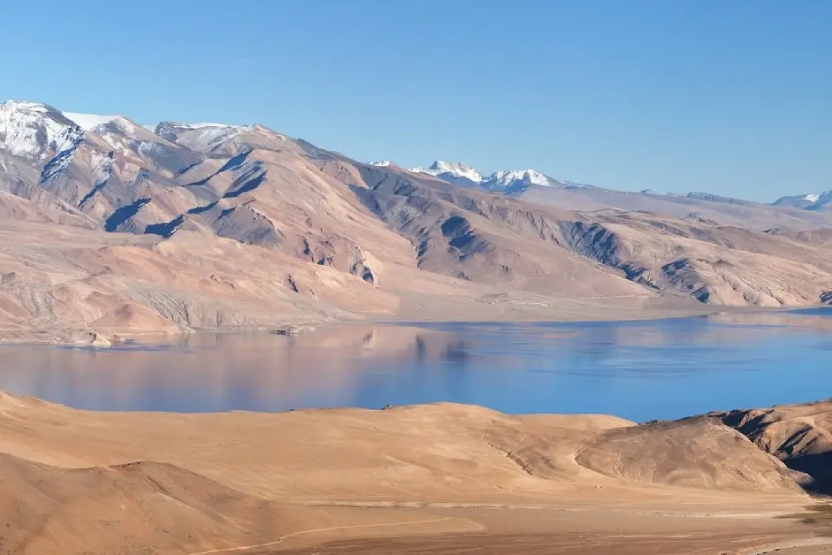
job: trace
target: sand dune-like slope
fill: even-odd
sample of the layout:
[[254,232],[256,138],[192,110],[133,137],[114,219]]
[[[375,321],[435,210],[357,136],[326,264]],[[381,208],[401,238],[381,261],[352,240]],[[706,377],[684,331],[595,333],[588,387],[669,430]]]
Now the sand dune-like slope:
[[[338,550],[375,553],[448,552],[482,548],[484,553],[581,552],[635,553],[644,548],[663,553],[748,553],[753,546],[808,539],[823,530],[795,519],[771,517],[802,513],[811,502],[799,485],[803,477],[714,417],[640,426],[611,416],[510,416],[479,407],[445,404],[393,408],[377,411],[342,409],[263,414],[239,412],[218,414],[104,413],[78,411],[36,400],[0,396],[0,516],[6,524],[0,553],[131,553],[270,552],[314,546],[319,552]],[[527,542],[519,552],[510,550],[516,542]],[[680,540],[696,536],[693,545]],[[627,537],[620,545],[610,538]]]
[[[4,501],[0,506],[0,519],[6,527],[0,533],[0,553],[100,553],[141,552],[148,549],[185,551],[229,538],[242,542],[250,537],[242,529],[254,530],[261,526],[280,531],[287,526],[279,511],[269,503],[246,496],[197,475],[163,463],[141,462],[115,466],[78,469],[55,468],[3,454],[0,458],[0,495]],[[147,539],[148,533],[154,536],[151,544]]]
[[0,496],[0,519],[5,529],[0,531],[0,553],[30,554],[197,553],[249,545],[277,545],[308,530],[344,531],[391,527],[405,534],[418,531],[425,521],[452,532],[478,528],[465,520],[404,513],[398,515],[383,510],[368,514],[349,508],[333,508],[293,505],[247,495],[199,475],[169,464],[143,461],[111,466],[71,469],[51,467],[0,453]]

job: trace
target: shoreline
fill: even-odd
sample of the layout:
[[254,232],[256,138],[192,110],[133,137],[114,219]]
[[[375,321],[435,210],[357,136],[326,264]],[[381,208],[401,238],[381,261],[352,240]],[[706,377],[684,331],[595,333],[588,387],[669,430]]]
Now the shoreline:
[[295,320],[268,327],[239,328],[235,329],[181,328],[179,332],[125,332],[113,333],[106,330],[86,330],[70,329],[59,331],[37,330],[16,330],[12,335],[0,338],[0,346],[46,346],[109,349],[125,345],[162,346],[178,342],[187,337],[201,335],[241,335],[248,334],[293,336],[310,334],[337,327],[357,325],[426,326],[449,324],[477,324],[488,325],[511,324],[578,324],[644,322],[698,318],[720,315],[746,315],[796,313],[807,310],[832,309],[829,305],[819,305],[787,307],[763,307],[704,305],[700,308],[675,308],[635,309],[622,312],[621,307],[610,307],[602,310],[589,317],[571,317],[561,314],[515,313],[494,318],[468,317],[464,314],[422,318],[414,318],[404,315],[391,317],[364,315],[351,319],[315,320]]

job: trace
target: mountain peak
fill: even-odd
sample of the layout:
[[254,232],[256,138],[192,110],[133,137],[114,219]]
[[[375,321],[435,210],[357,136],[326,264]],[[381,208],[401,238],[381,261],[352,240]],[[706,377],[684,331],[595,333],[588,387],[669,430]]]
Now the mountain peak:
[[120,117],[115,115],[101,115],[67,112],[63,112],[63,115],[86,131],[90,131],[96,127],[110,123]]
[[0,104],[0,111],[10,112],[15,111],[24,111],[32,113],[38,113],[45,114],[50,113],[61,114],[58,110],[51,106],[46,104],[28,101],[16,100],[9,100]]
[[44,161],[47,157],[71,148],[79,142],[83,136],[83,129],[56,109],[46,104],[24,101],[11,101],[0,104],[0,148],[16,156]]
[[814,193],[808,194],[803,197],[804,200],[814,203],[818,202],[821,198],[830,195],[831,191],[827,191],[820,193]]
[[164,121],[157,124],[153,132],[157,135],[169,141],[181,144],[197,151],[210,151],[224,142],[234,138],[242,128],[230,125],[207,123],[190,124],[179,122]]
[[472,182],[489,191],[510,194],[520,192],[532,186],[566,188],[586,188],[591,186],[565,180],[554,179],[534,169],[512,170],[498,171],[484,177],[479,171],[459,162],[435,161],[432,165],[426,168],[421,167],[411,168],[410,171],[429,175],[451,182],[463,183]]
[[832,202],[832,190],[822,191],[822,192],[803,194],[792,196],[781,197],[772,204],[776,206],[783,206],[802,209],[814,210],[827,209]]
[[418,167],[409,169],[411,171],[431,175],[435,177],[449,177],[458,179],[463,178],[478,184],[483,181],[483,177],[481,173],[475,169],[460,162],[450,162],[437,160],[427,168]]
[[156,128],[173,128],[189,130],[210,129],[238,129],[244,126],[242,126],[227,124],[207,122],[201,123],[188,123],[180,122],[164,121],[157,124]]
[[550,186],[553,180],[540,172],[533,169],[522,170],[500,171],[496,172],[490,177],[489,181],[493,181],[498,188],[502,188],[510,185],[516,182],[522,182],[529,185]]

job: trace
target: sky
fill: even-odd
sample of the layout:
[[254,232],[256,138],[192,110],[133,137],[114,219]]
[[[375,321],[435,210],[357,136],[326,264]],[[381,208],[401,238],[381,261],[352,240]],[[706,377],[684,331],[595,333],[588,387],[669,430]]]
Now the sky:
[[483,171],[534,168],[550,176],[617,189],[668,192],[701,191],[767,201],[783,196],[832,189],[832,1],[822,0],[272,0],[230,2],[214,0],[146,0],[139,2],[41,0],[37,2],[8,2],[3,9],[3,66],[0,72],[0,98],[41,101],[66,111],[123,115],[144,124],[165,120],[263,125],[363,161],[391,160],[405,167],[429,164],[435,159],[465,162]]

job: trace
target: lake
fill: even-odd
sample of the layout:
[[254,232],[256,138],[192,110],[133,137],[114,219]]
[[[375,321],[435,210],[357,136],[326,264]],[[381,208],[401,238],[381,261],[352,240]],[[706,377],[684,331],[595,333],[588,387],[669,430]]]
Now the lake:
[[43,346],[0,346],[0,390],[23,395],[31,395],[77,408],[104,410],[197,412],[237,410],[280,411],[296,408],[348,406],[374,408],[393,405],[445,401],[479,404],[510,413],[608,413],[639,421],[680,417],[715,410],[810,401],[832,395],[832,310],[820,309],[807,311],[733,314],[659,321],[531,324],[484,324],[355,325],[329,328],[296,338],[267,334],[197,334],[169,344],[147,347],[127,345],[105,350]]

